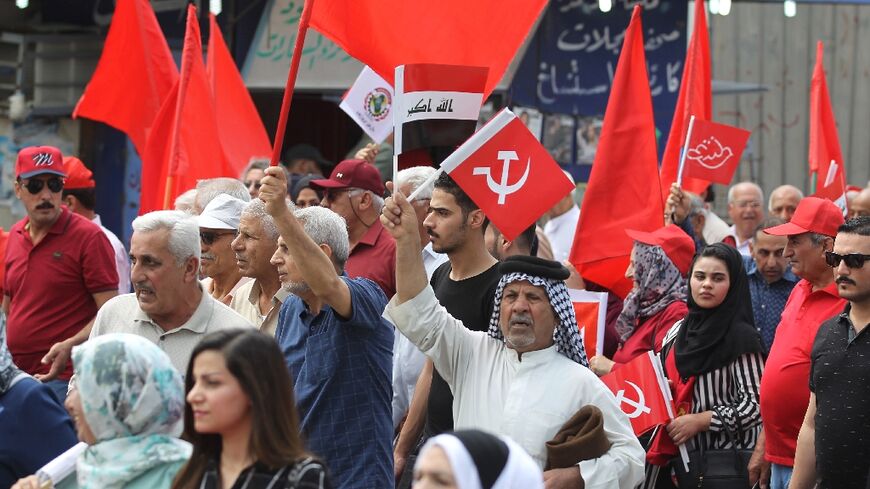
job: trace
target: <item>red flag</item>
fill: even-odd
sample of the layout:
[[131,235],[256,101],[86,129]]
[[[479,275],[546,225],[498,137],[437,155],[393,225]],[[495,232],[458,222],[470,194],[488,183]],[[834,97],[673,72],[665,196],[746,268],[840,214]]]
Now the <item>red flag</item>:
[[504,109],[445,160],[441,166],[483,211],[508,240],[513,240],[573,189],[573,185],[547,151],[521,121],[509,109]]
[[395,66],[413,63],[435,63],[489,67],[489,72],[483,99],[492,92],[546,4],[546,0],[444,0],[436,1],[380,0],[316,0],[311,19],[311,26],[332,40],[352,56],[369,66],[392,85]]
[[604,292],[594,292],[583,290],[569,289],[569,293],[572,303],[581,337],[584,343],[585,350],[588,358],[602,354],[604,341],[608,294]]
[[271,144],[263,123],[237,68],[234,61],[227,48],[214,15],[210,13],[210,36],[208,45],[206,70],[210,84],[215,115],[218,125],[219,135],[231,167],[236,171],[236,175],[242,171],[252,157],[268,157],[272,151]]
[[662,227],[664,211],[659,178],[652,104],[646,68],[639,6],[636,6],[626,33],[603,122],[602,130],[574,239],[570,259],[583,278],[596,283],[623,297],[631,290],[632,282],[624,277],[634,240],[625,234],[625,229],[652,231]]
[[[676,182],[681,150],[685,142],[689,122],[692,115],[698,120],[710,120],[712,116],[712,101],[710,49],[704,2],[695,1],[694,27],[687,50],[680,88],[667,143],[664,152],[660,171],[663,197],[666,199],[669,194],[671,184]],[[682,180],[682,188],[695,193],[701,193],[710,183],[706,181],[690,178]]]
[[195,7],[191,4],[188,8],[187,26],[182,57],[181,76],[162,106],[151,131],[142,164],[142,184],[140,200],[140,215],[150,211],[165,208],[167,196],[170,202],[182,192],[195,187],[197,180],[222,176],[238,177],[237,173],[227,162],[215,118],[208,81],[203,63],[201,40]]
[[116,3],[115,11],[98,65],[73,113],[73,118],[82,117],[103,122],[127,134],[140,156],[144,154],[148,133],[163,101],[178,79],[178,71],[156,18],[148,0],[121,0]]
[[817,42],[817,57],[811,81],[810,104],[809,164],[811,176],[815,172],[817,181],[817,196],[830,199],[844,207],[845,201],[845,176],[844,161],[839,140],[836,123],[827,86],[823,61],[824,48],[822,41]]
[[629,418],[636,435],[640,435],[658,425],[667,423],[674,416],[669,395],[665,390],[666,382],[654,353],[650,351],[645,354],[640,355],[618,369],[600,378],[615,395],[618,403],[623,411]]
[[726,185],[730,183],[751,132],[739,128],[710,121],[695,119],[692,125],[691,136],[686,148],[685,176],[701,179]]

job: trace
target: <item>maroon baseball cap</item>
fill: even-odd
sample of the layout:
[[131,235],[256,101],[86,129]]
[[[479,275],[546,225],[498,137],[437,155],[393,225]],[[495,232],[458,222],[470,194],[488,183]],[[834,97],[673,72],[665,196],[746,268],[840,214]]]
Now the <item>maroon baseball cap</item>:
[[648,232],[633,230],[626,230],[626,234],[634,240],[645,244],[661,247],[666,255],[684,276],[687,274],[695,252],[695,245],[694,240],[679,227],[672,224],[652,232]]
[[15,168],[16,174],[16,178],[26,179],[40,174],[47,173],[55,174],[64,177],[68,176],[65,172],[63,158],[61,151],[57,148],[49,146],[30,146],[19,151]]
[[790,222],[780,225],[764,229],[765,233],[772,235],[783,236],[796,235],[811,232],[835,238],[838,229],[844,222],[843,212],[838,206],[829,200],[816,197],[806,197],[800,201]]
[[384,186],[381,180],[381,176],[377,168],[363,160],[355,159],[341,161],[333,170],[329,179],[322,179],[312,180],[309,185],[315,188],[328,189],[358,188],[370,191],[381,197],[384,192]]

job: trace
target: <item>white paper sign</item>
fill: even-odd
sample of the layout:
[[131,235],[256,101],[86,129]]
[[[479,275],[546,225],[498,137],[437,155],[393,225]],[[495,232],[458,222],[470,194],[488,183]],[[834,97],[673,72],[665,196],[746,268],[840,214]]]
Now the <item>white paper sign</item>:
[[342,100],[340,106],[366,133],[375,142],[379,144],[393,131],[393,109],[394,95],[392,87],[381,77],[366,65]]

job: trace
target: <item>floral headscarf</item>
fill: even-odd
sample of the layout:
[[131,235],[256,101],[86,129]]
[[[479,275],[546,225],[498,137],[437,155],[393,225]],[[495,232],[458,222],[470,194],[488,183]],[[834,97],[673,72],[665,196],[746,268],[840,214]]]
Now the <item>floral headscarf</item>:
[[683,275],[666,254],[661,247],[650,245],[636,241],[634,245],[635,254],[634,267],[634,276],[635,286],[625,298],[622,311],[617,319],[616,329],[623,343],[628,339],[637,327],[639,319],[652,316],[661,311],[675,301],[687,301],[687,283]]
[[184,408],[184,388],[181,376],[173,366],[168,356],[155,345],[142,337],[129,334],[110,334],[94,338],[73,349],[74,368],[83,414],[97,441],[86,449],[77,462],[77,477],[80,488],[119,488],[144,473],[165,464],[180,464],[189,458],[192,449],[188,443],[177,439]]

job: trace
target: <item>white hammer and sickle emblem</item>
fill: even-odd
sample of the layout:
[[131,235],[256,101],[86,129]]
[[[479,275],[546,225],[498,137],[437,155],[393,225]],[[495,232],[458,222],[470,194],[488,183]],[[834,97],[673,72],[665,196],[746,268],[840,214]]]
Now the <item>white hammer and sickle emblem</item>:
[[504,205],[506,196],[515,192],[521,189],[525,183],[528,177],[530,169],[530,158],[528,159],[524,174],[518,182],[509,185],[508,183],[510,162],[514,160],[519,160],[517,153],[514,151],[498,151],[498,159],[503,161],[502,175],[501,182],[497,182],[493,179],[490,171],[491,167],[477,167],[473,168],[473,175],[485,175],[487,178],[487,184],[490,189],[499,196],[497,203],[500,205]]
[[624,396],[626,390],[624,389],[619,390],[616,395],[616,400],[620,407],[623,403],[636,409],[630,413],[626,412],[626,414],[629,418],[633,419],[643,414],[649,414],[652,410],[647,406],[645,404],[645,398],[641,389],[635,384],[627,380],[625,382],[633,388],[637,395],[637,401]]

